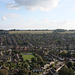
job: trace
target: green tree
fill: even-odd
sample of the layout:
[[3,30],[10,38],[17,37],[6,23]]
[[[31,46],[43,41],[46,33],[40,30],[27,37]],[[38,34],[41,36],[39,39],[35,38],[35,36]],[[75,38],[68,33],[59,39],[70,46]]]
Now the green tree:
[[28,75],[32,75],[32,74],[31,70],[29,73],[28,71]]
[[74,75],[74,72],[71,67],[70,69],[66,66],[64,67],[60,70],[59,71],[59,75]]
[[61,75],[69,75],[69,71],[68,67],[64,66],[66,67],[64,67],[60,70],[59,70],[58,74]]
[[74,75],[74,72],[71,67],[69,70],[69,75]]
[[28,70],[29,68],[29,64],[28,63],[24,63],[24,67]]
[[32,57],[34,58],[31,58],[31,61],[36,63],[37,62],[37,58],[36,57]]
[[68,68],[72,67],[72,62],[68,62],[67,65]]
[[5,69],[0,69],[0,75],[8,75],[8,71]]
[[28,75],[28,71],[25,69],[20,69],[18,73],[18,75]]

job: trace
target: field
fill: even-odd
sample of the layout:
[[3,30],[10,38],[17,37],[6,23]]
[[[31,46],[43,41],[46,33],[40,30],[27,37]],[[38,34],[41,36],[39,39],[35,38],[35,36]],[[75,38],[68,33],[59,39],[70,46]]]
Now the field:
[[32,57],[33,59],[34,55],[32,53],[30,54],[21,53],[22,57],[23,57],[24,61],[27,60],[31,60]]
[[51,31],[9,31],[9,34],[26,34],[24,33],[31,34],[43,34],[48,33],[52,33],[54,31],[49,30]]
[[[45,30],[41,31],[42,30],[38,31],[9,31],[9,34],[44,34],[49,33],[53,33],[53,31],[52,30],[44,31]],[[63,32],[59,32],[59,33],[64,34],[75,33],[75,31],[67,31]]]

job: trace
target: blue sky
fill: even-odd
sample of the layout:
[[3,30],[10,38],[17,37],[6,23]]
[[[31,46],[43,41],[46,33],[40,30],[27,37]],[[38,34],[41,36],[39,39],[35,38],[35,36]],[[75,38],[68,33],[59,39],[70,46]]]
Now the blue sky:
[[27,29],[25,30],[30,29],[58,29],[56,28],[61,29],[75,29],[75,0],[0,0],[0,29],[4,29],[8,30],[9,29]]

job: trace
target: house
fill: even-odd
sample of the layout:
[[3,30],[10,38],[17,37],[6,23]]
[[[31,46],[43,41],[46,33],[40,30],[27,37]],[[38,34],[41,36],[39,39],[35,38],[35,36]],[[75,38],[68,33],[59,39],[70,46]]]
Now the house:
[[69,58],[69,61],[75,61],[75,58]]
[[42,72],[44,70],[40,68],[36,68],[31,71],[36,72]]
[[58,62],[60,63],[56,64],[56,68],[53,68],[49,71],[53,74],[51,75],[59,75],[57,74],[60,69],[65,65],[63,62]]
[[4,55],[6,56],[2,56],[1,55],[0,60],[4,61],[8,61],[10,58],[10,56],[8,56]]
[[0,56],[4,55],[3,54],[2,50],[1,52],[0,50]]
[[49,63],[51,64],[50,65],[54,64],[56,62],[53,61]]
[[17,73],[18,73],[18,69],[13,69],[12,72],[13,75]]
[[51,61],[53,62],[50,62],[45,65],[44,65],[43,69],[47,69],[50,65],[54,64],[56,62]]
[[64,61],[64,59],[60,57],[58,57],[59,60]]
[[18,54],[16,54],[16,60],[19,61],[20,61],[20,55]]
[[47,69],[48,66],[50,66],[50,64],[45,64],[47,65],[44,65],[43,69]]
[[61,65],[57,67],[55,71],[57,72],[66,64],[62,63]]
[[9,54],[10,56],[12,52],[12,49],[10,49],[8,50]]
[[3,67],[0,69],[4,69],[9,70],[9,68],[7,67]]
[[2,66],[0,64],[0,69],[2,69]]

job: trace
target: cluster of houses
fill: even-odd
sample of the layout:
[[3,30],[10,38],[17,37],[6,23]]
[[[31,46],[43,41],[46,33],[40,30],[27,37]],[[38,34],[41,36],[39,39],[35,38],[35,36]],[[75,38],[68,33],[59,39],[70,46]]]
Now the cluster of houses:
[[0,62],[7,61],[7,62],[11,62],[11,54],[12,50],[11,49],[7,50],[6,51],[4,50],[0,50]]
[[[71,54],[71,55],[75,55],[75,50],[60,50],[60,52],[64,51]],[[71,61],[75,61],[75,58],[73,57],[65,57],[67,58],[63,58],[63,60]],[[60,57],[59,56],[59,58],[60,58]]]
[[[43,72],[45,70],[49,70],[52,72],[50,73],[55,73],[59,71],[65,64],[62,62],[66,59],[64,58],[62,58],[53,54],[50,56],[49,57],[49,52],[46,47],[40,47],[42,48],[39,47],[33,49],[28,48],[30,47],[16,47],[15,50],[20,52],[33,51],[34,51],[34,49],[36,50],[36,49],[40,48],[41,50],[40,51],[44,56],[46,58],[52,61],[50,62],[45,64],[43,67],[39,68],[35,68],[31,71],[36,72]],[[17,62],[21,61],[21,55],[19,53],[15,53],[14,56],[16,57],[13,57],[12,53],[12,49],[7,49],[9,50],[0,50],[0,62],[5,62],[3,61],[12,62]],[[52,64],[56,64],[55,63],[54,59],[51,58],[57,58],[55,59],[59,60],[57,64],[55,66],[57,67],[55,68],[50,69],[52,70],[48,69],[49,66],[49,69]],[[75,50],[66,50],[66,52],[71,52],[69,53],[74,54],[75,52]],[[71,57],[73,58],[68,58],[69,61],[75,61],[75,58]],[[61,53],[63,50],[60,50]],[[3,67],[1,66],[0,66],[1,69]],[[3,48],[4,49],[5,49],[4,45]],[[29,53],[29,55],[30,55],[30,54]],[[61,61],[61,62],[60,63],[60,61]]]
[[[21,58],[20,54],[16,53],[15,53],[13,57],[12,53],[12,49],[7,49],[9,50],[0,50],[0,62],[5,62],[3,61],[10,62],[17,62],[21,60],[20,58]],[[15,56],[15,57],[14,58],[14,56]]]

